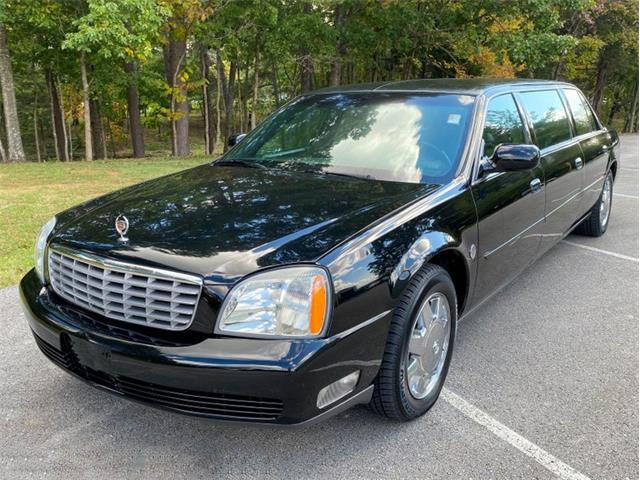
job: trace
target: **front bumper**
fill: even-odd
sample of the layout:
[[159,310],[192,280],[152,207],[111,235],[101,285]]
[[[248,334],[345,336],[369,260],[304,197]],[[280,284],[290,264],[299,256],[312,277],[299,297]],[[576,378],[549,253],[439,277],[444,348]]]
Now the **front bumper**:
[[[275,340],[211,337],[194,344],[171,344],[129,339],[109,333],[109,329],[96,329],[88,313],[59,301],[42,286],[35,272],[31,271],[21,280],[20,293],[24,310],[39,347],[48,358],[63,369],[101,389],[163,409],[220,420],[289,425],[313,423],[357,404],[369,402],[373,390],[372,383],[379,369],[389,325],[389,313],[382,314],[350,330],[328,338],[303,340]],[[360,370],[360,378],[354,392],[322,410],[316,407],[317,395],[322,388],[356,370]]]

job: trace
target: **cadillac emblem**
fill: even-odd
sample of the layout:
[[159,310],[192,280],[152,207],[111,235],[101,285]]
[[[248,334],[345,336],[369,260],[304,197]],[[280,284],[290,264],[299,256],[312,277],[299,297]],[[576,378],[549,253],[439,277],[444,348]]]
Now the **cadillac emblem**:
[[119,215],[115,221],[115,227],[116,231],[120,236],[119,241],[123,242],[127,242],[128,238],[125,236],[128,231],[129,227],[129,221],[127,217],[123,215]]

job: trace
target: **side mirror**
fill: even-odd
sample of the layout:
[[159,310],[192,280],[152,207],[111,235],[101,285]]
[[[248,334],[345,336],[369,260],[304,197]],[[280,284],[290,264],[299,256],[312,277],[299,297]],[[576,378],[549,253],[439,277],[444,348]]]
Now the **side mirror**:
[[[526,144],[504,144],[497,146],[489,161],[493,164],[493,168],[489,168],[490,171],[513,171],[531,169],[537,167],[540,161],[540,151],[537,146]],[[485,171],[488,169],[482,169]]]
[[227,146],[232,147],[239,143],[247,134],[245,133],[241,133],[239,134],[235,134],[231,135],[228,139]]

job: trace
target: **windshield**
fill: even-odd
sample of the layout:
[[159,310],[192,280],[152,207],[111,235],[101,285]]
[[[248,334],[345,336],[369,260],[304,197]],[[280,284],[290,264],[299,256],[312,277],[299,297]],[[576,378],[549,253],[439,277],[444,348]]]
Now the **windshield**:
[[224,157],[224,161],[254,162],[267,167],[330,174],[350,175],[385,180],[418,183],[442,183],[450,180],[455,174],[465,141],[475,97],[467,95],[443,94],[405,94],[377,92],[373,93],[323,94],[299,98],[269,118]]

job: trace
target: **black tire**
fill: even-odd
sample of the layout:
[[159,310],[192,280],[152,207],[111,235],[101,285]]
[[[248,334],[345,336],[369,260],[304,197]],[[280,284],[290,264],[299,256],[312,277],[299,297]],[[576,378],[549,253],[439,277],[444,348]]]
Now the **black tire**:
[[[434,405],[438,398],[446,377],[451,359],[454,343],[457,321],[457,302],[455,288],[450,276],[442,267],[432,264],[427,264],[414,276],[394,310],[380,370],[374,384],[374,391],[370,406],[373,411],[388,418],[404,421],[412,420],[424,414]],[[449,304],[450,322],[449,344],[440,376],[438,382],[424,399],[416,399],[410,392],[406,378],[407,349],[414,325],[414,320],[424,300],[437,292],[443,294]]]
[[[611,212],[613,197],[613,176],[610,170],[605,178],[602,192],[594,206],[591,209],[588,217],[575,228],[574,233],[586,236],[596,237],[600,237],[606,232],[611,216]],[[608,207],[609,211],[605,221],[601,222],[600,209],[603,199],[603,195],[608,181],[610,185]]]

